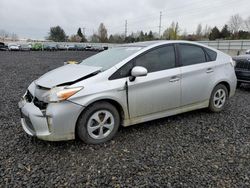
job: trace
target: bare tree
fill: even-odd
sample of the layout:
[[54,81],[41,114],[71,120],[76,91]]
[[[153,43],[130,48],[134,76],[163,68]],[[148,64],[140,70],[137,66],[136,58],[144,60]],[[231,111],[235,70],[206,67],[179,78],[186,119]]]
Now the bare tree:
[[250,32],[250,15],[244,22],[246,30]]
[[202,25],[200,24],[198,24],[196,31],[196,35],[198,39],[201,39],[202,35]]
[[9,33],[4,30],[0,30],[0,40],[4,41],[3,42],[9,37]]
[[206,25],[202,32],[202,33],[204,37],[205,38],[209,38],[209,34],[210,34],[212,29],[211,28],[210,26]]
[[18,39],[18,35],[14,33],[12,33],[11,36],[11,40],[13,41],[17,41]]
[[107,42],[108,40],[108,35],[107,30],[104,24],[102,23],[101,23],[98,30],[99,41],[102,42]]
[[229,21],[229,27],[231,31],[235,34],[238,33],[238,32],[241,28],[243,24],[243,20],[241,16],[238,14],[236,14],[232,16],[231,17]]

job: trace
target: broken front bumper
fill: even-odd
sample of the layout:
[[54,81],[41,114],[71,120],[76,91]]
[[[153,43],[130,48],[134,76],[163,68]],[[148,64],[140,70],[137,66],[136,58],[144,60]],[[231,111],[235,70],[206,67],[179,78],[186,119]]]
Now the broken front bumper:
[[48,104],[46,110],[41,110],[32,102],[27,102],[25,98],[21,98],[23,99],[18,104],[20,109],[21,115],[21,123],[24,130],[29,135],[38,137],[40,139],[50,141],[55,141],[70,140],[75,139],[75,127],[78,118],[83,109],[84,108],[80,105],[67,101],[62,102],[58,103],[52,103]]

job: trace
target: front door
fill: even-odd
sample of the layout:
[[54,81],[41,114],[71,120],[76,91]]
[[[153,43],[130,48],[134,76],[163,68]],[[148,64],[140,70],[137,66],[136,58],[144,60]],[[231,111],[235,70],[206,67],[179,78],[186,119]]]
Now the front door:
[[133,81],[127,80],[128,86],[128,102],[129,108],[130,118],[134,118],[168,110],[178,108],[180,105],[181,92],[180,87],[180,68],[176,67],[175,54],[175,49],[173,45],[166,45],[168,46],[159,47],[155,49],[149,51],[142,55],[138,57],[134,60],[134,66],[140,66],[145,67],[148,71],[148,75],[144,77],[138,77]]

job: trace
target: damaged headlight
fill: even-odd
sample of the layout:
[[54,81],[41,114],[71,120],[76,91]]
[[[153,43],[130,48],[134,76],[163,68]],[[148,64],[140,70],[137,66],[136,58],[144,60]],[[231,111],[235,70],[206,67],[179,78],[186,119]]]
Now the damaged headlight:
[[53,88],[49,91],[45,93],[43,97],[45,103],[46,102],[50,103],[53,102],[58,102],[66,100],[70,97],[77,93],[78,92],[84,88],[82,87],[77,87],[73,88],[65,87],[55,87]]

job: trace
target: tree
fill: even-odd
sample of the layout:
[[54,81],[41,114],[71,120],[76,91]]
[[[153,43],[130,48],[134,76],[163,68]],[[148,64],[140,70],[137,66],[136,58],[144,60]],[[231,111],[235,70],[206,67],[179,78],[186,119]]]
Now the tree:
[[8,38],[10,34],[6,31],[4,30],[0,30],[0,41],[1,39],[4,43],[5,39],[7,39]]
[[211,31],[211,32],[209,36],[209,40],[215,40],[220,38],[220,32],[218,28],[216,27],[214,27]]
[[81,42],[82,38],[78,35],[72,35],[69,40],[71,42],[79,42],[77,43]]
[[224,25],[224,26],[221,31],[220,36],[221,34],[221,38],[226,39],[228,39],[231,35],[231,33],[228,28],[228,25]]
[[102,22],[99,27],[98,32],[99,42],[103,43],[108,42],[108,35],[107,30],[104,24]]
[[99,36],[97,34],[93,34],[90,39],[90,42],[94,43],[98,43],[99,41]]
[[196,35],[198,40],[200,40],[202,37],[202,25],[200,24],[198,24],[196,31]]
[[211,28],[210,26],[206,25],[204,29],[203,30],[203,37],[207,39],[209,38],[209,34],[210,34],[212,29]]
[[85,36],[85,34],[84,36],[81,30],[81,28],[79,28],[77,32],[77,34],[80,38],[81,37],[80,43],[81,42],[87,42],[87,40]]
[[180,33],[178,22],[177,23],[173,22],[172,23],[169,28],[166,29],[163,34],[163,38],[169,40],[177,40],[179,37],[179,31]]
[[67,41],[67,37],[68,38],[65,33],[64,30],[59,26],[55,26],[57,27],[51,27],[50,30],[48,38],[48,40],[51,40],[55,42],[63,42]]
[[234,33],[232,34],[237,34],[238,32],[241,28],[243,24],[243,20],[241,16],[238,14],[236,14],[232,16],[231,17],[229,21],[229,26],[230,30]]
[[250,16],[244,21],[245,27],[245,29],[250,32]]
[[17,41],[18,39],[18,35],[14,33],[12,33],[11,36],[11,40],[13,41]]
[[155,39],[152,31],[150,31],[148,35],[148,40],[154,40]]

